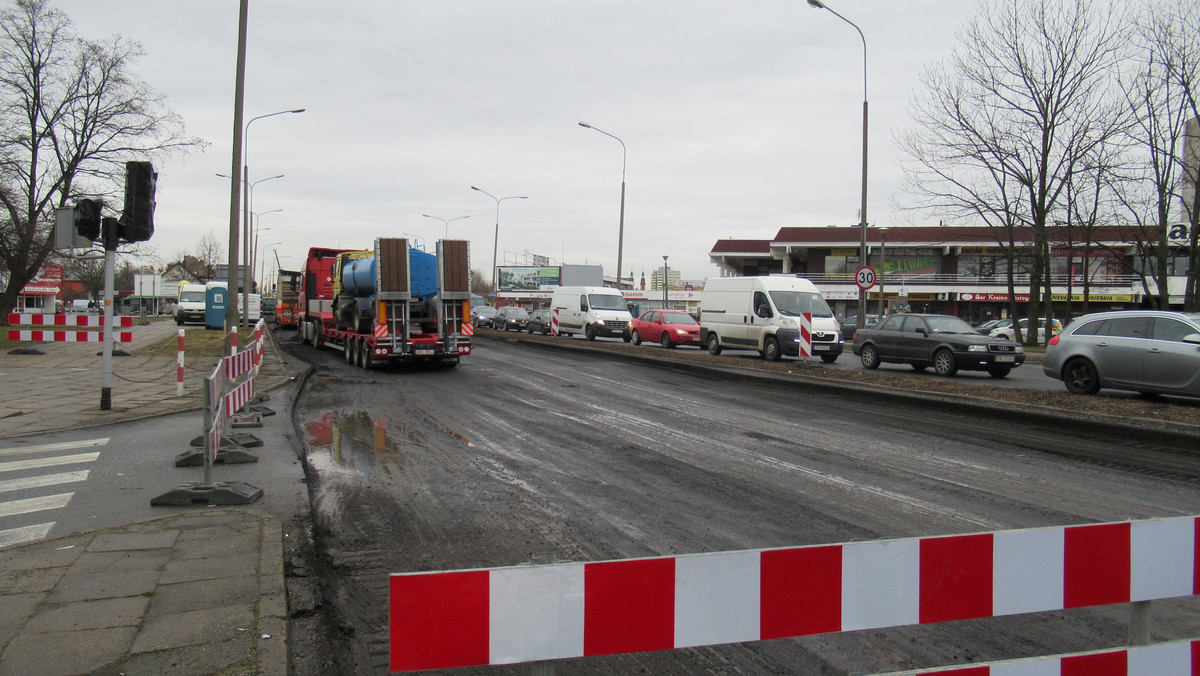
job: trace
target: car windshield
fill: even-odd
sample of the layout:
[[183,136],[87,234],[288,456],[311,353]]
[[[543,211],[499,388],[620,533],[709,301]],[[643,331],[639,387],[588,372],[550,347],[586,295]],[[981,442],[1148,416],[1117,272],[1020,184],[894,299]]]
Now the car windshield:
[[781,314],[788,316],[798,316],[804,313],[809,313],[814,317],[833,317],[833,314],[823,297],[819,293],[788,291],[771,291],[770,297]]
[[963,320],[957,317],[943,316],[925,317],[932,333],[939,334],[977,334],[978,332]]
[[697,323],[695,319],[689,314],[682,312],[664,312],[662,316],[664,323],[682,325],[696,325]]
[[507,317],[514,318],[526,318],[529,316],[527,311],[522,308],[507,308],[505,312]]
[[627,310],[623,297],[613,294],[588,294],[588,301],[591,308],[598,310]]
[[184,291],[180,293],[179,300],[182,302],[198,302],[202,303],[206,301],[206,291]]
[[488,306],[475,307],[474,311],[476,315],[492,315],[496,314],[496,309],[492,307]]

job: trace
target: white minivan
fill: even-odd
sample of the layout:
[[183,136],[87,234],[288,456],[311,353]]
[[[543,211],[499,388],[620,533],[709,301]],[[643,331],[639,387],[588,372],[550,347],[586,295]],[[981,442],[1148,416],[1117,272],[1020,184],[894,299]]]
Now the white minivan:
[[753,276],[749,277],[721,277],[706,280],[700,307],[701,341],[712,355],[718,355],[724,347],[758,350],[767,361],[776,361],[782,356],[800,356],[800,316],[804,313],[811,313],[811,336],[812,354],[828,363],[837,360],[844,347],[836,318],[821,294],[809,280],[792,276]]
[[625,300],[619,290],[607,287],[560,286],[555,289],[551,300],[552,320],[557,319],[557,334],[570,336],[580,332],[589,340],[593,340],[598,336],[619,337],[628,343],[631,339],[630,328],[632,318]]

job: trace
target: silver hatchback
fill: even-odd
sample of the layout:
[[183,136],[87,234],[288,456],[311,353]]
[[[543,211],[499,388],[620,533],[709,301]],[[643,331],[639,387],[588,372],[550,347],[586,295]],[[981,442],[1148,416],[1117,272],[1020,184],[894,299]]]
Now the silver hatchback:
[[1146,394],[1167,394],[1200,396],[1200,314],[1149,310],[1132,310],[1089,314],[1076,319],[1048,343],[1042,369],[1050,377],[1063,380],[1068,391],[1077,394],[1093,394],[1101,388],[1131,390]]

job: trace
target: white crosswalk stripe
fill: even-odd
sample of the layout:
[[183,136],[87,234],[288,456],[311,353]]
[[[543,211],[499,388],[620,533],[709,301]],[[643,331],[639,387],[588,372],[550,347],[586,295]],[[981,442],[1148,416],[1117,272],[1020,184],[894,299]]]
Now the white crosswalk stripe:
[[[106,446],[110,438],[96,438],[76,441],[24,446],[14,446],[0,449],[0,477],[0,495],[10,499],[0,500],[0,548],[43,539],[48,536],[55,523],[45,517],[53,518],[53,510],[59,510],[67,506],[74,494],[62,489],[88,479],[89,470],[65,467],[95,462],[101,456],[99,451],[79,453],[78,450]],[[30,524],[30,515],[42,523]],[[37,472],[51,469],[60,471]]]

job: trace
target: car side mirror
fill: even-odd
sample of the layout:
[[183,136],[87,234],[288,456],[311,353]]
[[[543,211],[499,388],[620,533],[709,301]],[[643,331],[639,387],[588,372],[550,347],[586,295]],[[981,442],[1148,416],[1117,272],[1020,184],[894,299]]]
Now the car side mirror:
[[766,305],[759,305],[756,309],[756,315],[762,318],[770,318],[772,315],[770,308]]
[[916,327],[916,332],[923,335],[928,335],[928,331],[927,331],[926,327]]
[[1182,342],[1193,344],[1200,344],[1200,333],[1195,333],[1184,336],[1182,339]]
[[586,312],[588,309],[588,305],[586,301],[581,301],[580,306],[580,310]]

